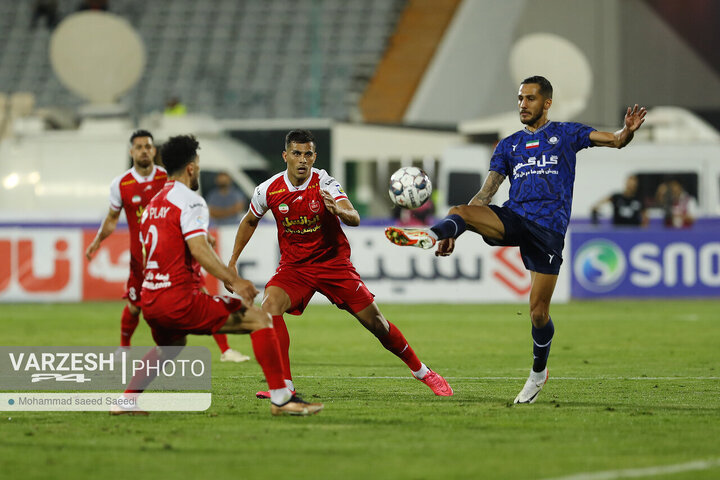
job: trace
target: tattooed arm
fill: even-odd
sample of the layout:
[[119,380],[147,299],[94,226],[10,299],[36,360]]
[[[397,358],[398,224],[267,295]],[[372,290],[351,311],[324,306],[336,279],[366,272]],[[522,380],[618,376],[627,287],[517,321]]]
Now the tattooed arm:
[[484,206],[489,205],[492,198],[497,191],[499,187],[505,179],[506,177],[494,171],[490,171],[480,191],[473,197],[469,203],[469,205]]

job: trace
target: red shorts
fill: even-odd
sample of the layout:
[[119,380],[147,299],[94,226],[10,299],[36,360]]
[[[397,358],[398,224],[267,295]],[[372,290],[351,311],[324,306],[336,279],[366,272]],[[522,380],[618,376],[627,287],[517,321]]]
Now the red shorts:
[[142,270],[138,272],[134,271],[131,269],[129,277],[126,284],[126,291],[122,298],[127,299],[132,304],[137,307],[140,307],[141,299],[141,291],[144,278]]
[[304,310],[315,292],[320,292],[339,308],[355,313],[361,311],[374,301],[374,295],[369,291],[351,263],[341,265],[282,266],[277,269],[275,274],[265,287],[274,286],[282,288],[290,297],[291,306],[286,312],[295,315],[300,315]]
[[226,322],[229,315],[242,309],[242,300],[226,296],[211,296],[198,290],[194,290],[190,292],[184,292],[180,298],[172,292],[167,292],[164,296],[163,301],[157,301],[147,305],[142,305],[143,316],[151,328],[153,338],[158,346],[172,344],[189,334],[204,335],[210,335],[216,333]]

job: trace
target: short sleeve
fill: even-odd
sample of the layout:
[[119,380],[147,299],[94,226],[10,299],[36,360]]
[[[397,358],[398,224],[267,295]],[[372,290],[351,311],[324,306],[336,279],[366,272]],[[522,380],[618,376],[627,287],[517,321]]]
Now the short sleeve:
[[267,189],[268,187],[267,182],[265,182],[259,186],[255,188],[252,198],[250,202],[250,210],[257,218],[261,218],[268,210],[267,199]]
[[589,136],[591,132],[595,131],[595,128],[579,123],[567,123],[568,128],[568,132],[571,136],[572,140],[572,146],[574,151],[577,152],[586,148],[593,146]]
[[120,190],[120,182],[121,178],[118,177],[111,183],[109,200],[111,209],[117,211],[121,210],[123,204],[121,195]]
[[489,170],[494,171],[506,177],[508,176],[509,172],[508,163],[506,159],[505,152],[505,147],[507,143],[508,139],[506,138],[499,142],[494,151],[491,157]]
[[202,197],[197,196],[189,203],[185,205],[182,209],[180,217],[181,230],[185,240],[201,235],[207,235],[209,223],[209,213],[207,205],[205,201]]
[[333,199],[337,200],[348,199],[348,197],[340,183],[333,177],[328,174],[325,170],[320,170],[319,173],[320,176],[319,181],[321,189],[330,193]]

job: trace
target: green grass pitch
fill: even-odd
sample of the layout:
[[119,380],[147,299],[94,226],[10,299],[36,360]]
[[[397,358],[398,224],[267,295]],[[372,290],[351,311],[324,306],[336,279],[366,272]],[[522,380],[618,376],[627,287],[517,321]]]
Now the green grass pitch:
[[[94,412],[4,412],[0,418],[0,477],[4,479],[65,478],[123,479],[168,478],[265,479],[551,479],[586,473],[575,478],[627,478],[620,472],[596,476],[601,472],[659,467],[642,478],[693,479],[720,478],[720,301],[617,301],[613,302],[578,302],[552,307],[556,331],[550,359],[550,379],[535,405],[513,406],[512,401],[526,379],[531,362],[530,328],[526,305],[380,305],[387,318],[398,326],[424,362],[447,378],[455,390],[454,398],[434,397],[427,387],[411,378],[409,370],[346,313],[329,306],[311,306],[302,317],[285,316],[291,335],[291,356],[297,389],[309,400],[325,402],[325,410],[312,418],[272,418],[267,401],[256,400],[253,393],[265,387],[259,365],[219,363],[219,352],[210,337],[191,337],[188,344],[208,346],[213,354],[213,405],[208,411],[180,413],[155,412],[148,417],[116,417]],[[0,305],[2,345],[114,345],[118,339],[121,303],[54,305]],[[134,345],[150,345],[149,327],[142,322],[134,338]],[[233,336],[229,343],[238,350],[252,353],[248,336]],[[665,466],[706,461],[703,468],[674,472]]]

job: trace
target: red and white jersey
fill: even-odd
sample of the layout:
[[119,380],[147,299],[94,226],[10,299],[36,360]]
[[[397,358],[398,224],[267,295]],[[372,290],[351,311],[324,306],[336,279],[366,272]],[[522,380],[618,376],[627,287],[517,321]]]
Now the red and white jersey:
[[351,250],[347,239],[342,230],[338,217],[326,210],[324,202],[320,194],[320,189],[329,192],[336,201],[348,198],[339,183],[325,171],[313,168],[307,181],[299,186],[292,185],[287,176],[287,171],[275,175],[257,187],[250,203],[250,211],[260,219],[268,210],[272,211],[277,225],[279,246],[281,253],[280,265],[316,264],[321,263],[349,263]]
[[157,192],[161,190],[167,179],[167,173],[165,169],[159,166],[154,166],[152,172],[146,177],[141,176],[133,167],[114,179],[110,187],[110,208],[116,211],[124,209],[127,220],[130,236],[130,247],[131,257],[130,264],[131,270],[138,273],[142,273],[143,263],[142,247],[140,236],[140,222],[144,209]]
[[141,220],[141,232],[146,253],[143,288],[141,293],[143,305],[150,305],[160,298],[165,302],[169,302],[174,306],[182,307],[183,303],[191,301],[189,293],[204,286],[199,263],[193,258],[185,240],[201,235],[207,235],[209,219],[209,212],[205,200],[182,183],[174,181],[168,181],[163,188],[148,204]]

